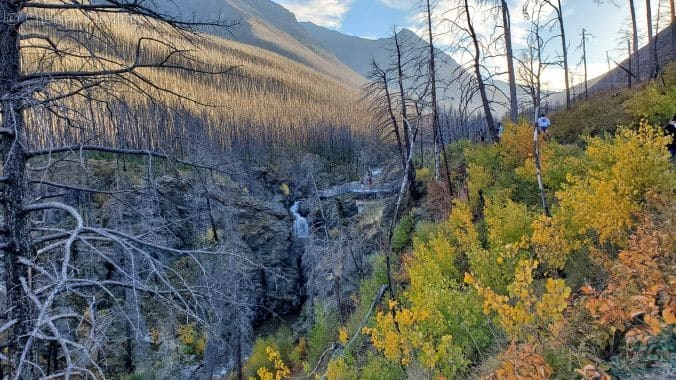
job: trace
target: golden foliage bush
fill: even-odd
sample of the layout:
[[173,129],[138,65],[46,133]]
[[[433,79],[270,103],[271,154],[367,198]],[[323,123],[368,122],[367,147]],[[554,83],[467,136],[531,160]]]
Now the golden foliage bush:
[[[267,367],[260,367],[257,371],[257,373],[259,380],[281,380],[289,377],[291,373],[290,370],[283,361],[279,352],[277,352],[273,347],[266,347],[267,359],[272,367],[272,369],[268,369]],[[250,376],[249,380],[254,380],[254,378]]]
[[626,128],[619,130],[614,140],[591,139],[585,155],[588,170],[582,175],[570,175],[568,179],[569,185],[556,194],[561,206],[561,213],[581,237],[591,231],[597,234],[600,243],[610,243],[623,246],[630,230],[635,224],[635,216],[647,199],[650,193],[664,193],[670,191],[676,184],[665,147],[667,141],[659,129],[643,123],[637,132]]

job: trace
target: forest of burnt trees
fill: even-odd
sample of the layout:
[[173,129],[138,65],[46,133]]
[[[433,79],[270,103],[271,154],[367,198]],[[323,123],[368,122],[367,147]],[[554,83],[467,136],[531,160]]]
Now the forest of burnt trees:
[[[243,266],[263,266],[231,250],[182,249],[164,245],[162,239],[133,235],[119,229],[88,225],[80,206],[63,201],[53,188],[111,195],[130,189],[89,188],[75,182],[46,183],[43,179],[63,162],[80,163],[97,154],[143,160],[151,176],[155,164],[177,172],[186,168],[210,174],[227,171],[226,160],[261,156],[277,149],[304,149],[345,162],[354,160],[362,143],[378,133],[386,142],[395,144],[413,199],[420,197],[414,164],[417,145],[421,158],[432,151],[434,181],[445,180],[450,198],[457,194],[448,144],[483,131],[487,140],[497,140],[495,107],[507,108],[512,123],[521,115],[538,114],[545,104],[541,73],[552,65],[561,65],[565,73],[566,109],[575,103],[570,91],[564,10],[560,1],[528,0],[522,10],[532,23],[526,51],[512,52],[507,1],[485,2],[503,25],[498,36],[482,36],[475,30],[477,3],[451,0],[455,18],[445,20],[470,57],[468,68],[451,78],[436,78],[435,61],[439,44],[432,25],[437,22],[434,1],[421,4],[427,19],[428,50],[416,53],[417,60],[402,62],[399,44],[394,66],[375,68],[367,98],[338,82],[307,71],[300,65],[291,67],[277,57],[250,58],[250,48],[199,34],[199,27],[228,28],[230,20],[185,21],[162,14],[151,0],[78,1],[0,0],[0,77],[2,186],[2,275],[5,305],[0,318],[0,378],[105,378],[111,376],[100,362],[111,342],[102,341],[114,324],[111,320],[139,315],[142,301],[152,298],[162,308],[204,327],[226,319],[213,314],[214,305],[231,302],[238,296],[209,269],[206,258],[216,254],[230,257]],[[501,285],[526,288],[537,264],[512,260],[512,270],[524,276],[514,283],[480,274],[463,280],[486,298],[490,309],[504,312],[505,330],[515,348],[525,336],[514,324],[531,309],[519,309],[491,291],[481,279]],[[389,355],[379,333],[398,331],[402,343],[421,331],[394,329],[392,323],[408,327],[425,318],[398,307],[393,288],[389,306],[396,323],[380,312],[378,324],[364,330],[377,350],[400,365],[411,364],[412,355]],[[643,82],[663,75],[666,62],[660,62],[655,35],[659,32],[647,6],[647,34],[650,53],[646,71],[628,64],[627,77]],[[534,294],[509,296],[543,305],[543,325],[551,313],[556,319],[569,292],[558,278],[546,283],[548,298],[537,299]],[[496,42],[508,63],[509,94],[502,93],[502,101],[493,99],[499,91],[492,83],[497,74],[485,68]],[[458,109],[443,109],[435,87],[445,79],[467,83]],[[429,347],[407,348],[424,352],[417,360],[438,364],[438,355],[458,352],[444,335],[434,335],[436,356],[427,359]],[[629,237],[601,237],[596,249],[608,242],[626,250],[641,250],[641,242],[624,244]],[[543,40],[553,24],[562,49],[556,63],[546,56],[554,39]],[[460,207],[448,222],[471,231],[471,212]],[[528,160],[514,141],[501,159]],[[662,304],[646,315],[661,314],[658,325],[674,318]],[[165,258],[172,255],[195,275],[188,278]],[[455,375],[464,359],[433,368]],[[585,228],[620,234],[596,220],[588,220]],[[643,199],[636,199],[627,212],[646,211],[641,217],[649,220]],[[601,291],[586,289],[593,301],[590,310],[604,302]],[[657,186],[659,195],[669,181],[667,175],[639,189]],[[543,232],[565,221],[538,219]],[[631,146],[650,132],[625,136],[624,144]],[[655,230],[639,231],[645,239],[667,228],[655,221]],[[479,248],[476,242],[455,242],[474,254]],[[405,65],[416,65],[417,78],[405,77]],[[197,53],[207,47],[232,54],[206,55]],[[577,192],[563,195],[559,202],[576,202]],[[365,100],[377,111],[378,120],[371,120]],[[632,51],[636,51],[638,28],[634,21]],[[504,243],[509,231],[489,237]],[[539,247],[558,248],[554,242],[542,240]],[[533,359],[537,349],[528,346],[526,359]],[[478,164],[467,171],[480,179]],[[661,329],[645,319],[655,336]],[[325,363],[328,372],[344,364]],[[665,264],[652,256],[661,273]],[[528,96],[516,100],[518,87]],[[673,28],[674,0],[669,1]],[[657,155],[657,144],[645,144]],[[106,267],[106,275],[91,268]],[[128,323],[127,332],[141,326]],[[474,181],[471,186],[491,187]],[[133,23],[136,33],[124,27]],[[471,99],[481,99],[476,109]],[[412,286],[416,274],[408,273]],[[552,259],[552,270],[561,265]],[[472,126],[458,132],[458,125]],[[571,205],[571,212],[585,214]]]

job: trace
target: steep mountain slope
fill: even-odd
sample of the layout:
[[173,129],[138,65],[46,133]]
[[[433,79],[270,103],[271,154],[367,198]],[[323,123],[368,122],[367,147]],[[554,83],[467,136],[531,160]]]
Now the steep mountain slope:
[[[115,67],[134,60],[138,38],[155,40],[162,39],[191,52],[187,58],[201,62],[209,70],[234,69],[229,75],[204,75],[173,70],[142,69],[147,81],[171,92],[189,97],[191,101],[158,90],[135,78],[129,78],[129,85],[115,82],[108,91],[126,94],[123,101],[105,92],[101,94],[102,100],[91,105],[78,97],[63,99],[60,106],[77,111],[92,108],[91,120],[81,120],[88,128],[74,130],[66,123],[46,110],[37,109],[29,117],[41,122],[29,124],[40,131],[31,135],[31,144],[42,147],[48,146],[53,135],[62,140],[65,145],[87,141],[97,144],[169,149],[176,146],[178,140],[195,141],[227,150],[271,149],[292,146],[302,148],[322,149],[323,142],[335,142],[344,137],[350,139],[369,122],[359,103],[360,93],[349,82],[264,49],[211,35],[205,35],[190,44],[174,35],[136,23],[130,18],[116,16],[115,22],[109,22],[110,33],[114,35],[114,44],[92,44],[86,47],[106,58],[88,63],[86,67],[94,69]],[[82,68],[85,63],[79,60],[34,60],[36,47],[26,47],[22,67],[27,72],[38,73],[60,67],[64,69]],[[143,59],[150,61],[167,54],[159,44],[149,44],[142,50]],[[83,17],[75,17],[68,21],[74,27],[86,28],[88,20]],[[43,33],[52,33],[55,40],[65,40],[52,28]],[[83,113],[73,111],[72,119],[84,119]],[[154,101],[138,91],[132,91],[137,87],[154,97]]]
[[207,32],[236,41],[255,46],[274,52],[301,63],[350,85],[357,87],[363,82],[362,78],[328,52],[320,48],[314,41],[310,35],[297,21],[295,17],[291,12],[279,5],[269,0],[186,0],[175,3],[170,0],[162,0],[157,3],[165,13],[184,19],[207,20],[213,20],[217,19],[235,24],[228,28],[207,28]]
[[[366,78],[371,70],[372,59],[381,67],[387,67],[394,62],[394,37],[373,40],[342,34],[311,23],[301,23],[322,48],[333,53],[343,63]],[[467,82],[472,75],[466,68],[462,68],[454,59],[441,50],[437,48],[437,72],[439,96],[446,106],[452,106],[457,108],[462,96],[462,82]],[[407,29],[403,29],[397,33],[403,50],[404,61],[409,63],[405,74],[411,79],[426,74],[425,56],[427,47],[427,43],[413,32]],[[508,92],[506,83],[499,81],[495,81],[496,89],[489,89],[490,96],[495,100],[494,109],[497,113],[502,113],[506,110],[503,104],[506,100],[503,92]],[[469,110],[480,105],[480,98],[476,95],[470,104]],[[421,54],[424,58],[413,64]],[[413,81],[410,79],[408,85]]]
[[[629,60],[626,59],[618,64],[620,65],[598,78],[593,79],[594,84],[590,86],[590,93],[596,93],[617,87],[624,87],[628,84],[627,73],[622,67],[629,68]],[[675,57],[672,49],[671,32],[675,25],[671,25],[670,27],[663,30],[657,35],[657,49],[658,61],[663,68],[667,62],[674,61]],[[646,79],[650,74],[649,60],[650,56],[650,51],[647,45],[639,49],[638,57],[641,79]],[[633,71],[635,71],[637,56],[631,55]],[[631,81],[636,83],[636,78]]]

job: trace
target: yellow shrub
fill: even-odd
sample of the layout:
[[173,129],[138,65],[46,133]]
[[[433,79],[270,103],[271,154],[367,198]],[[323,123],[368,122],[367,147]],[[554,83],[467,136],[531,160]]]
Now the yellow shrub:
[[671,191],[676,183],[676,179],[671,172],[668,154],[665,148],[666,140],[658,129],[643,123],[638,131],[622,129],[617,133],[615,140],[611,142],[599,139],[591,139],[586,152],[588,169],[584,175],[568,176],[569,187],[557,193],[563,215],[577,229],[576,233],[582,235],[591,230],[597,232],[600,243],[609,242],[623,247],[629,231],[634,225],[634,216],[641,208],[649,191],[664,193]]
[[531,239],[531,243],[539,259],[548,267],[552,269],[563,269],[566,263],[568,256],[574,248],[579,246],[579,243],[573,240],[566,234],[566,228],[558,216],[548,217],[544,215],[540,215],[532,224],[533,233]]
[[504,133],[500,141],[501,151],[501,155],[506,166],[513,168],[520,166],[524,163],[524,161],[533,155],[533,126],[526,123],[516,124],[508,124],[505,127]]
[[571,290],[563,280],[548,278],[546,282],[546,292],[539,298],[535,295],[533,280],[533,272],[538,266],[538,261],[525,259],[518,263],[514,276],[514,281],[508,287],[508,295],[502,295],[495,292],[489,287],[485,287],[474,279],[473,275],[465,274],[465,282],[475,288],[484,300],[484,313],[488,315],[494,313],[497,321],[505,331],[512,342],[533,342],[542,336],[553,335],[558,335],[558,324],[563,318],[563,312],[567,306]]
[[[291,372],[284,362],[282,361],[281,356],[274,348],[270,347],[266,347],[266,351],[268,359],[268,361],[272,364],[274,369],[270,370],[265,367],[261,367],[257,370],[257,374],[260,380],[281,380],[289,377]],[[249,378],[251,380],[254,378]]]

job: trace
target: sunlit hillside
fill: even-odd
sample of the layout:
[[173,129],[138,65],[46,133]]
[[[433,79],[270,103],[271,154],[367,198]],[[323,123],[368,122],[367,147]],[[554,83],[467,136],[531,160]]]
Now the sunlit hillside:
[[[33,144],[44,146],[67,143],[110,143],[127,146],[167,149],[183,141],[202,140],[225,148],[242,149],[283,146],[318,146],[338,139],[349,140],[369,122],[358,101],[359,94],[354,85],[345,84],[294,61],[262,49],[212,36],[189,36],[190,42],[171,31],[135,24],[126,18],[117,17],[106,22],[99,22],[94,34],[113,33],[115,46],[101,44],[97,38],[89,38],[85,47],[77,46],[67,34],[50,31],[59,47],[70,51],[66,57],[45,53],[48,42],[36,39],[25,41],[23,68],[27,75],[44,73],[56,70],[79,70],[118,69],[134,61],[139,39],[146,36],[139,49],[142,63],[157,63],[173,48],[189,50],[184,56],[171,58],[173,63],[205,71],[231,70],[226,74],[199,74],[176,69],[141,68],[137,70],[139,76],[126,75],[92,91],[86,89],[63,104],[50,109],[38,108],[30,115],[30,128],[38,128],[37,133],[31,133]],[[40,93],[45,98],[68,92],[69,88],[56,88],[52,85]],[[93,49],[106,58],[95,60],[78,58],[87,55],[86,49]],[[67,21],[84,29],[91,28],[89,21],[84,19]],[[84,128],[72,129],[68,124],[74,119],[84,120]],[[164,46],[151,38],[170,42],[173,46]]]

